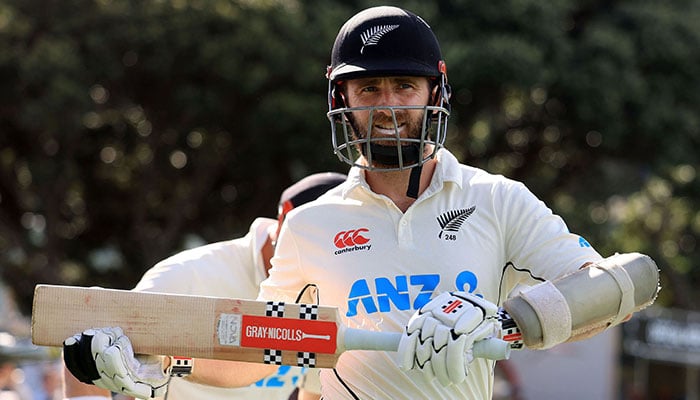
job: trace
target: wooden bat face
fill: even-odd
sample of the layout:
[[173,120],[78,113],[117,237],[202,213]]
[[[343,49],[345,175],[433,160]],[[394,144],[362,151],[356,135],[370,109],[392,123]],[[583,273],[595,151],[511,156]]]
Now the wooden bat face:
[[90,328],[120,326],[131,341],[135,352],[143,354],[170,355],[311,367],[333,367],[342,351],[338,346],[342,328],[337,308],[324,306],[170,294],[69,286],[39,285],[35,288],[32,318],[32,340],[35,345],[60,346],[66,338]]

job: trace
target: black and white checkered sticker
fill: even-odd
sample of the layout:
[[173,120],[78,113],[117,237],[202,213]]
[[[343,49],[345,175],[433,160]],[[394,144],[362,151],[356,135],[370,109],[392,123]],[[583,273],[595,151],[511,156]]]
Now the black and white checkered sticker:
[[270,301],[266,303],[266,316],[269,317],[283,317],[284,315],[285,302],[274,302]]
[[300,309],[300,313],[299,318],[305,320],[317,320],[318,318],[318,305],[300,304],[299,305]]
[[282,361],[282,352],[279,350],[265,349],[264,352],[264,357],[263,362],[266,364],[270,364],[281,365]]
[[315,368],[316,364],[316,355],[315,353],[305,352],[298,352],[297,355],[297,365],[301,367]]

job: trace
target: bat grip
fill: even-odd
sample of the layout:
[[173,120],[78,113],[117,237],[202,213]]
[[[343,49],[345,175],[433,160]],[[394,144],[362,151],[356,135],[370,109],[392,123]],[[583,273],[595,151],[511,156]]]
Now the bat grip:
[[[346,328],[344,334],[344,340],[345,350],[368,350],[391,351],[397,351],[401,337],[401,333],[391,332],[379,332],[350,328]],[[484,358],[494,360],[503,360],[509,358],[511,349],[509,343],[503,340],[495,338],[491,338],[475,342],[472,350],[475,358]]]

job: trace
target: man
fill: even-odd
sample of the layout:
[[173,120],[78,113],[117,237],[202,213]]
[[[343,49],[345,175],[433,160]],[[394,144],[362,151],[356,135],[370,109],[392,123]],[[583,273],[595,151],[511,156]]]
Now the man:
[[[329,189],[344,181],[346,175],[327,172],[310,175],[286,189],[282,194],[279,202],[278,219],[258,218],[252,223],[248,234],[240,238],[211,244],[184,251],[162,261],[146,272],[134,290],[139,291],[154,291],[181,294],[200,295],[254,299],[258,292],[260,282],[266,278],[280,226],[287,213],[294,208],[315,199]],[[213,360],[195,360],[196,365],[191,376],[186,378],[173,377],[167,387],[167,399],[172,400],[199,399],[248,399],[256,396],[262,399],[288,399],[303,376],[301,368],[282,366],[273,374],[249,386],[234,389],[211,386],[225,378],[226,368],[221,367],[224,362]],[[110,392],[96,386],[79,383],[70,373],[65,373],[65,397],[72,398],[91,395],[97,399],[110,398]],[[207,380],[199,378],[200,375],[213,377]]]
[[[281,232],[269,278],[261,284],[260,300],[292,301],[300,288],[314,282],[320,304],[338,306],[347,326],[379,331],[404,332],[398,352],[354,351],[342,354],[335,369],[320,371],[322,394],[326,399],[487,399],[492,397],[494,361],[473,357],[472,344],[486,338],[503,336],[500,330],[513,321],[505,314],[498,318],[499,307],[518,286],[553,280],[603,258],[582,238],[569,232],[564,222],[532,194],[523,184],[462,164],[443,147],[449,114],[450,89],[447,83],[447,69],[436,38],[428,24],[415,14],[395,7],[376,7],[361,11],[344,24],[336,38],[327,72],[329,111],[335,150],[340,159],[352,166],[346,181],[316,201],[290,213]],[[546,343],[548,347],[577,337],[561,336]],[[321,221],[312,232],[303,228],[311,221]],[[585,333],[592,334],[601,331],[597,327]]]
[[[336,155],[352,167],[345,182],[314,201],[289,213],[281,230],[268,278],[261,284],[258,299],[289,302],[296,300],[300,292],[311,285],[320,304],[337,306],[347,326],[377,331],[403,332],[397,352],[349,351],[340,356],[336,368],[321,371],[321,386],[324,399],[489,399],[492,393],[494,361],[474,357],[473,343],[496,336],[509,339],[518,347],[518,326],[500,307],[519,286],[545,287],[532,295],[551,307],[534,309],[547,322],[541,325],[547,348],[578,337],[572,333],[570,309],[550,281],[603,259],[584,239],[569,232],[564,222],[520,183],[460,163],[445,147],[450,91],[438,41],[426,22],[411,12],[395,7],[375,7],[359,12],[342,26],[334,44],[327,73],[329,113]],[[265,373],[266,364],[242,368],[230,367],[251,377]],[[109,357],[109,364],[119,365],[129,352],[120,352],[118,357]],[[95,354],[109,354],[109,344],[92,348]],[[584,334],[594,334],[605,327],[587,326]],[[623,316],[631,308],[626,306],[617,313]],[[503,335],[507,327],[513,334]]]

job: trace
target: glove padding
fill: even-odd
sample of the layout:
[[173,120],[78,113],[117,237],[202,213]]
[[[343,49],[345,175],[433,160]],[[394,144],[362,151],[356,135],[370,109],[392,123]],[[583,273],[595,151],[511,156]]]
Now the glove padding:
[[116,393],[120,393],[140,399],[144,399],[164,396],[170,376],[163,371],[162,356],[135,356],[129,339],[119,327],[110,328],[90,329],[66,339],[63,344],[64,354],[64,361],[67,369],[79,380],[84,383],[92,384]]
[[447,292],[441,294],[422,307],[411,317],[402,336],[398,350],[400,368],[405,371],[416,369],[423,371],[431,379],[435,376],[443,386],[464,382],[468,373],[468,366],[473,360],[472,347],[475,342],[486,338],[499,336],[500,324],[497,318],[498,307],[478,296],[465,292]]

